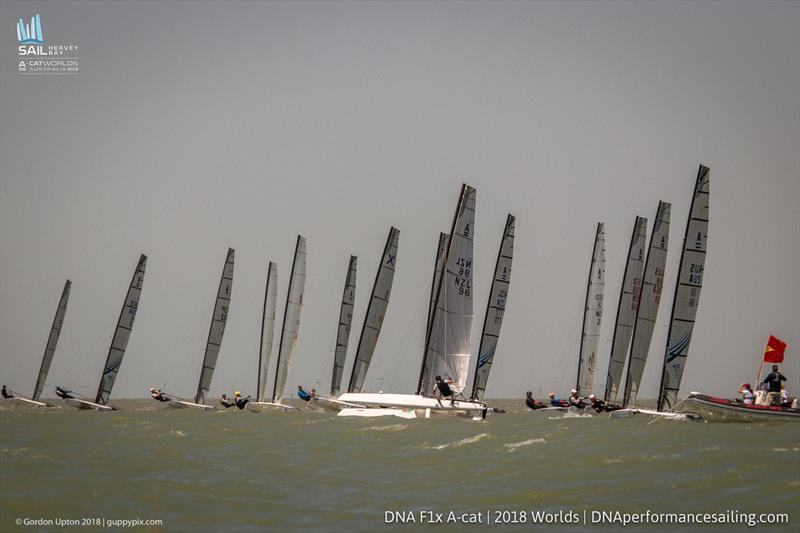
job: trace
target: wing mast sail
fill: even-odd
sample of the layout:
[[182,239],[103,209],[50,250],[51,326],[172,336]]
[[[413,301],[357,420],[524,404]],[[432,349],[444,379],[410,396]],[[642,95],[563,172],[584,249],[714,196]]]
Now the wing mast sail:
[[616,401],[629,346],[640,294],[646,237],[647,219],[637,215],[632,236],[620,295],[608,369],[606,388],[604,397],[605,401]]
[[660,201],[655,219],[644,269],[644,275],[642,288],[632,336],[632,345],[629,360],[623,400],[623,406],[635,403],[650,347],[661,298],[668,248],[668,242],[670,222],[670,203]]
[[506,306],[512,266],[514,237],[515,217],[509,213],[505,226],[497,258],[496,265],[485,316],[480,346],[476,363],[471,399],[483,400],[500,332]]
[[112,340],[96,397],[95,404],[106,405],[108,401],[117,375],[123,359],[135,318],[141,294],[147,258],[143,253],[139,259],[138,264],[131,280]]
[[234,270],[234,249],[229,248],[220,281],[208,337],[201,374],[195,399],[196,404],[205,404],[206,399],[216,365],[222,341],[229,310]]
[[356,256],[351,255],[343,293],[338,324],[331,388],[331,396],[335,397],[339,394],[348,347],[353,315],[356,281],[357,260]]
[[426,338],[426,345],[416,394],[432,395],[436,375],[450,380],[457,393],[461,393],[466,385],[469,369],[471,327],[473,318],[473,296],[472,292],[473,270],[473,248],[476,190],[464,183],[459,199],[451,228],[445,263],[445,269],[439,281],[436,304]]
[[587,286],[579,360],[576,388],[580,394],[585,396],[592,393],[593,383],[603,310],[604,283],[605,273],[605,246],[604,223],[598,222]]
[[440,279],[444,268],[444,263],[449,241],[449,235],[445,233],[440,233],[433,277],[431,287],[431,292],[428,313],[428,317],[426,325],[426,334],[430,326],[431,321],[436,302],[436,297]]
[[276,315],[277,289],[277,264],[269,261],[262,317],[262,324],[259,351],[259,361],[258,374],[257,393],[256,397],[258,402],[263,402],[265,398],[266,380],[273,344],[275,319]]
[[353,393],[361,392],[369,365],[376,346],[390,297],[395,269],[399,240],[399,230],[392,227],[389,233],[376,277],[360,337],[347,391]]
[[71,287],[71,281],[67,279],[64,286],[57,310],[53,321],[42,361],[32,397],[33,400],[38,400],[42,392],[57,345],[65,315]]
[[675,405],[687,356],[696,316],[703,279],[708,237],[709,203],[709,183],[710,171],[708,167],[700,165],[697,177],[682,249],[679,270],[673,304],[658,401],[658,410],[670,409]]
[[276,404],[281,402],[291,360],[291,356],[297,341],[301,310],[302,309],[306,275],[306,239],[298,234],[296,245],[283,320],[283,326],[281,334],[272,399]]

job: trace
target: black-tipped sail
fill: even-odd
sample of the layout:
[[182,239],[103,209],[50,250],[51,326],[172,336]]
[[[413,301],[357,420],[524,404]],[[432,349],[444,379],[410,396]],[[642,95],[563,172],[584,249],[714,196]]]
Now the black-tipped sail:
[[605,277],[605,246],[604,223],[598,222],[587,286],[579,360],[576,388],[582,396],[586,396],[592,393],[593,382],[602,320]]
[[482,336],[475,369],[471,398],[477,400],[483,400],[503,320],[509,288],[513,256],[515,217],[509,213],[505,226],[498,254],[483,326]]
[[339,393],[344,370],[344,366],[347,353],[352,322],[356,284],[356,280],[357,260],[356,256],[351,256],[349,262],[348,270],[344,286],[337,331],[337,336],[334,359],[331,389],[330,395],[336,397]]
[[38,400],[44,387],[51,363],[55,353],[65,315],[71,287],[71,280],[66,280],[58,306],[51,328],[44,354],[40,368],[32,397],[33,400]]
[[443,270],[444,270],[444,262],[446,258],[447,249],[449,241],[449,235],[445,233],[440,233],[439,242],[438,242],[436,259],[431,288],[430,300],[428,312],[428,317],[425,332],[429,330],[433,313],[436,303],[436,299],[437,291]]
[[606,388],[604,397],[606,401],[616,401],[621,382],[623,370],[627,356],[639,301],[642,277],[647,228],[647,219],[637,215],[632,236],[620,295],[608,369]]
[[206,346],[203,364],[195,400],[196,404],[205,404],[206,398],[209,392],[223,337],[229,310],[234,270],[234,249],[229,248],[227,253],[226,260],[220,280]]
[[623,398],[623,406],[635,403],[646,362],[657,317],[662,291],[668,248],[668,242],[670,222],[670,203],[660,201],[654,223],[644,270],[644,276],[636,318],[632,336],[632,343]]
[[287,299],[283,319],[283,324],[276,367],[276,372],[273,390],[273,402],[280,403],[288,374],[292,354],[298,338],[301,309],[302,309],[306,275],[306,264],[307,260],[306,239],[298,234],[287,295]]
[[262,315],[262,324],[259,351],[259,358],[257,392],[257,401],[261,402],[265,401],[265,394],[267,373],[273,345],[275,319],[276,315],[277,289],[277,266],[274,262],[269,262]]
[[377,273],[361,332],[347,392],[354,393],[361,392],[372,357],[376,346],[390,298],[397,258],[399,239],[399,230],[392,227],[389,232]]
[[709,205],[709,182],[710,172],[708,167],[700,165],[697,177],[683,244],[671,317],[658,401],[658,410],[670,409],[675,405],[687,356],[699,303],[699,299],[703,281],[708,235]]
[[431,396],[437,375],[451,382],[451,386],[460,394],[465,387],[469,372],[470,340],[473,317],[473,246],[475,215],[476,189],[464,184],[462,188],[451,228],[444,269],[437,290],[436,304],[426,338],[425,351],[416,393]]
[[132,279],[118,319],[96,397],[95,404],[106,405],[108,401],[117,375],[125,353],[136,315],[141,294],[145,272],[147,257],[142,253]]

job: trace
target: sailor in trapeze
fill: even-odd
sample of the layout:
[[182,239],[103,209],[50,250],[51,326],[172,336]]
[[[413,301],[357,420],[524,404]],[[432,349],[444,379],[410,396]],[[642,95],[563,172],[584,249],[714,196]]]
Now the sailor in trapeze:
[[450,399],[450,407],[454,406],[455,402],[455,396],[452,390],[447,382],[437,375],[435,378],[436,382],[434,391],[436,396],[437,401],[441,407],[441,398]]

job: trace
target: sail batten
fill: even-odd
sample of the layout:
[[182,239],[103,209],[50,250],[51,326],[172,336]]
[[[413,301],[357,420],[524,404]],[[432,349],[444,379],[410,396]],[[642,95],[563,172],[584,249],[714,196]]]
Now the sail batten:
[[57,345],[59,338],[65,315],[71,287],[71,282],[68,278],[65,283],[51,328],[32,397],[33,400],[38,400],[42,392]]
[[216,297],[215,304],[205,350],[204,358],[194,403],[205,404],[206,398],[208,394],[216,365],[227,320],[233,280],[235,250],[229,247],[227,254]]
[[609,363],[604,401],[616,401],[620,386],[624,367],[629,347],[636,314],[638,307],[642,278],[647,227],[647,219],[637,215],[632,235],[620,295]]
[[659,391],[658,410],[671,409],[676,403],[696,317],[703,280],[708,238],[709,203],[709,185],[710,171],[708,167],[700,165],[697,176],[683,243],[666,347]]
[[390,297],[396,265],[399,240],[399,230],[391,226],[383,252],[366,313],[359,340],[348,387],[348,392],[353,393],[362,391],[367,372],[378,340]]
[[416,394],[434,395],[435,376],[440,376],[451,384],[457,394],[462,393],[468,379],[470,351],[470,336],[473,317],[473,248],[476,190],[464,183],[459,199],[451,228],[444,269],[437,292],[437,299],[426,340],[425,352]]
[[273,262],[269,262],[262,315],[262,322],[259,352],[258,383],[257,384],[257,401],[262,403],[265,399],[266,380],[273,344],[277,297],[277,265]]
[[336,397],[340,390],[351,330],[354,306],[356,283],[357,257],[351,255],[349,262],[347,274],[343,291],[338,325],[331,386],[331,396]]
[[272,401],[279,404],[282,399],[289,368],[291,363],[291,357],[298,338],[300,317],[303,303],[306,275],[306,264],[307,260],[306,239],[298,234],[289,284],[278,353],[273,391]]
[[670,221],[670,204],[663,201],[659,203],[650,240],[648,252],[644,268],[644,277],[632,338],[632,343],[623,399],[623,407],[632,404],[636,401],[652,338],[661,298],[668,250],[668,244]]
[[598,222],[589,273],[587,287],[583,321],[576,389],[581,395],[586,396],[592,393],[593,384],[603,311],[603,303],[605,279],[605,244],[604,223]]
[[515,217],[509,214],[505,225],[496,263],[487,309],[484,320],[482,335],[475,368],[471,398],[479,400],[483,399],[495,353],[505,311],[512,268],[515,221]]
[[137,311],[142,289],[147,257],[143,253],[140,257],[127,292],[125,300],[120,313],[99,385],[95,403],[102,405],[106,405],[108,401],[125,353]]

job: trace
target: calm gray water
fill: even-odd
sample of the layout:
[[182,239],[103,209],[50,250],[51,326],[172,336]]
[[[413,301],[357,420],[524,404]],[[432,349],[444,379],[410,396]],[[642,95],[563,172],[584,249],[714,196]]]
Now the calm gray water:
[[[124,410],[108,413],[61,408],[37,410],[5,407],[0,410],[0,531],[87,531],[124,529],[98,526],[16,526],[17,519],[158,519],[162,526],[138,526],[124,531],[287,531],[292,529],[320,531],[413,531],[423,528],[418,511],[481,513],[483,524],[465,529],[486,528],[487,512],[494,520],[498,511],[525,512],[525,524],[492,523],[491,531],[531,531],[531,511],[578,513],[602,510],[629,512],[719,512],[789,513],[790,526],[760,526],[756,529],[798,530],[800,502],[800,423],[717,424],[662,421],[651,424],[647,417],[612,421],[604,417],[563,417],[521,410],[519,402],[508,402],[509,412],[476,422],[455,417],[425,420],[342,418],[305,410],[295,413],[206,412],[157,408],[150,399],[114,402]],[[747,525],[727,526],[628,526],[626,530],[747,530]],[[416,523],[385,525],[385,511],[415,511]],[[622,525],[575,524],[561,527],[570,530],[618,530]]]

